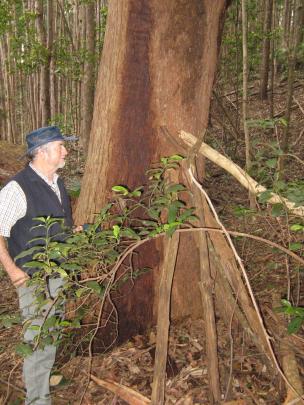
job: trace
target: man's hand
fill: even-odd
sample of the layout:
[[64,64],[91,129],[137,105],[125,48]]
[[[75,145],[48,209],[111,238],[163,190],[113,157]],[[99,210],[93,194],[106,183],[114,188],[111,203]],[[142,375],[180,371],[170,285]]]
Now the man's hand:
[[19,287],[25,284],[29,277],[25,272],[16,266],[15,267],[14,269],[10,269],[9,273],[8,273],[10,278],[12,282],[15,287]]
[[10,256],[7,249],[5,239],[4,237],[0,235],[0,261],[2,264],[4,269],[8,275],[12,282],[15,287],[19,287],[25,283],[29,278],[29,276],[22,270],[18,267]]
[[78,225],[78,226],[73,227],[73,233],[75,233],[83,231],[83,226],[82,225]]

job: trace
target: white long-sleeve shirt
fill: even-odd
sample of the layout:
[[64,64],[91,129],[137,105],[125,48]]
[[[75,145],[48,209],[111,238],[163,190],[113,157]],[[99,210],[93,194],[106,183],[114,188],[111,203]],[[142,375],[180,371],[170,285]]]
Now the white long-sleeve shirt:
[[[26,213],[27,209],[27,202],[26,197],[21,187],[16,181],[13,180],[9,182],[8,181],[7,185],[0,190],[0,235],[5,237],[9,237],[12,228],[18,220],[24,217]],[[49,185],[56,194],[61,202],[61,197],[60,192],[57,181],[59,176],[55,174],[52,182],[49,181],[48,178],[41,173],[30,163],[30,167]]]

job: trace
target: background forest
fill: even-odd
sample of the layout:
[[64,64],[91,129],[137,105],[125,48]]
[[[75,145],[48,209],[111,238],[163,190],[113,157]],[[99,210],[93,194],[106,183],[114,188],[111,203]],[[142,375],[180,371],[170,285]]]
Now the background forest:
[[[165,205],[156,206],[157,215],[146,221],[145,237],[155,237],[157,224],[160,233],[192,226],[223,229],[225,243],[215,232],[199,237],[183,234],[178,242],[172,238],[161,247],[159,242],[139,249],[140,257],[135,259],[139,278],[132,276],[128,291],[134,286],[134,294],[121,294],[125,300],[118,308],[117,343],[123,344],[109,352],[104,350],[113,344],[96,333],[101,318],[96,297],[90,305],[90,317],[61,350],[55,380],[55,404],[79,403],[94,404],[126,403],[179,404],[221,403],[242,404],[291,404],[303,402],[304,350],[303,232],[304,198],[303,166],[304,128],[304,0],[246,0],[220,1],[223,12],[215,24],[214,41],[197,57],[199,21],[216,14],[218,5],[206,12],[197,0],[169,2],[171,9],[158,0],[150,0],[161,8],[153,22],[149,16],[150,1],[122,0],[131,5],[130,15],[118,0],[102,0],[0,0],[0,178],[2,183],[22,166],[16,159],[22,149],[26,133],[40,126],[57,124],[65,134],[77,134],[81,138],[78,147],[71,150],[63,175],[72,195],[76,223],[94,222],[94,214],[112,197],[111,186],[117,186],[119,208],[141,193],[136,188],[147,182],[145,172],[163,156],[178,155],[195,158],[197,177],[210,199],[210,211],[206,208],[208,199],[195,190],[193,179],[187,177],[185,167],[180,163],[181,171],[169,178],[178,186],[183,182],[191,192],[186,204],[195,206],[200,222],[193,225],[192,210],[179,221],[183,213],[174,201],[184,189],[175,188],[165,194]],[[6,316],[9,308],[16,306],[16,297],[5,276],[0,274],[5,287],[0,303],[0,403],[21,404],[22,392],[20,351],[14,352],[21,328]],[[168,251],[178,256],[177,267],[185,269],[174,275],[171,306],[171,327],[162,325],[155,315],[162,292],[152,293],[161,276],[152,276],[138,270],[145,267],[169,270]],[[196,76],[207,83],[201,99],[189,101],[191,94],[168,98],[175,111],[166,122],[150,99],[150,82],[157,89],[156,72],[163,76],[163,88],[180,79],[194,94],[200,83]],[[148,45],[149,52],[159,56],[154,61],[143,44],[148,36],[145,32],[166,25],[171,25],[174,39],[183,34],[192,38],[192,49],[187,42],[183,56],[194,69],[188,74],[179,58],[182,51],[171,45],[163,33],[156,45]],[[132,57],[121,63],[131,66],[117,86],[108,72],[118,70],[115,62],[124,52]],[[119,222],[112,229],[117,242],[122,237],[118,252],[123,255],[125,238],[135,231]],[[191,268],[200,267],[194,260],[209,257],[208,271],[199,275],[207,284],[193,289],[197,279]],[[160,142],[143,141],[150,127],[151,115],[160,126]],[[133,27],[139,48],[129,29],[119,51],[115,52],[123,18]],[[117,96],[122,110],[120,121],[112,118],[112,95],[118,95],[120,87],[125,87],[127,95]],[[92,294],[101,297],[105,287],[89,280]],[[89,372],[110,383],[102,388],[89,380]],[[234,236],[237,255],[231,255],[227,234]],[[193,19],[193,31],[178,18],[185,13],[190,26]],[[162,175],[173,162],[162,159]],[[174,47],[177,68],[167,56]],[[154,329],[157,321],[157,331],[164,327],[163,341]],[[148,103],[153,113],[142,114]],[[175,141],[169,146],[163,146],[173,135]],[[190,131],[194,137],[186,133],[177,136],[176,131]],[[218,213],[221,223],[215,221],[213,209]],[[192,125],[201,111],[203,119]],[[133,132],[141,128],[142,132],[137,139]],[[134,390],[122,396],[127,386]],[[194,244],[197,251],[192,258],[191,249]],[[213,50],[219,57],[212,62]],[[134,128],[125,121],[136,121]],[[224,267],[231,276],[221,274]],[[151,125],[153,136],[159,132]],[[209,63],[214,69],[213,75],[208,69]],[[201,79],[200,71],[209,73]],[[127,272],[134,264],[126,264]],[[140,20],[132,19],[137,12]],[[90,338],[89,346],[83,336]]]

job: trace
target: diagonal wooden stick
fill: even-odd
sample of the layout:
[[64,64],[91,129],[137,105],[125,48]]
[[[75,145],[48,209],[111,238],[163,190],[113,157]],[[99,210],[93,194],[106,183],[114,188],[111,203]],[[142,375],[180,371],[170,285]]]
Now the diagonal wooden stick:
[[[205,143],[203,141],[199,149],[199,153],[207,158],[211,161],[225,170],[233,176],[236,180],[253,194],[257,195],[268,190],[257,182],[251,177],[240,167],[229,159]],[[271,193],[271,197],[267,202],[271,204],[275,204],[279,203],[284,204],[293,214],[304,217],[304,206],[296,207],[294,203],[274,193]],[[194,146],[198,139],[193,135],[184,131],[180,131],[178,135],[179,139],[185,144],[189,147]]]
[[108,379],[100,379],[95,376],[91,374],[90,377],[96,384],[114,393],[130,405],[150,405],[151,401],[147,398],[141,394],[131,388]]

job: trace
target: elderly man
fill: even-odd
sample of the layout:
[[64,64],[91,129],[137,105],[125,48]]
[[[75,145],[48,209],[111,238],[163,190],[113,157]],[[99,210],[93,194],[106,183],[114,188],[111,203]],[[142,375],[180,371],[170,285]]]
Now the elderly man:
[[[27,281],[37,269],[28,268],[23,265],[32,258],[28,256],[14,260],[21,252],[32,246],[30,241],[34,238],[41,236],[41,228],[32,228],[38,223],[32,218],[49,216],[59,218],[63,218],[66,226],[71,227],[72,223],[71,209],[68,196],[62,180],[57,175],[57,170],[64,167],[67,151],[64,145],[64,141],[76,140],[76,137],[64,137],[57,126],[51,126],[37,129],[26,136],[27,148],[27,154],[31,161],[26,167],[10,180],[0,192],[0,260],[11,281],[18,291],[20,307],[24,320],[31,319],[36,315],[35,324],[42,325],[43,317],[37,317],[37,309],[34,303],[36,299],[33,285],[27,285]],[[25,385],[27,390],[26,404],[47,405],[51,404],[49,393],[49,383],[50,373],[55,360],[56,349],[54,345],[48,345],[42,349],[38,349],[24,359],[23,373]],[[55,298],[62,284],[60,277],[49,279],[45,287],[50,297]],[[27,329],[24,336],[25,342],[32,342],[37,334],[37,330]]]

